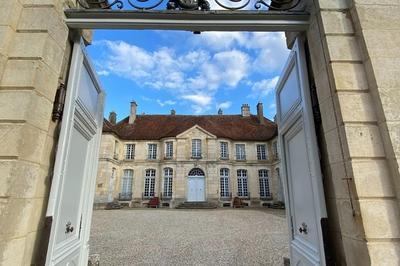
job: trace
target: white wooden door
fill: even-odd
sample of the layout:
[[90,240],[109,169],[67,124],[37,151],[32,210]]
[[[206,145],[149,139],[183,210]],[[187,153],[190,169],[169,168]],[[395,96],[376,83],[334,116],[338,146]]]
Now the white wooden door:
[[295,43],[277,86],[276,94],[277,104],[277,116],[280,147],[282,147],[282,177],[284,181],[288,223],[292,229],[290,236],[291,265],[325,265],[325,258],[321,224],[321,219],[327,217],[326,213],[320,164],[312,111],[307,69],[305,60],[304,41],[298,37]]
[[191,202],[200,202],[205,200],[204,189],[205,184],[205,180],[204,177],[200,176],[190,176],[188,179],[188,201]]
[[104,94],[97,79],[93,68],[90,63],[85,51],[85,47],[81,41],[76,41],[73,47],[73,52],[68,81],[64,111],[58,145],[53,178],[47,214],[52,220],[51,231],[47,254],[46,265],[87,265],[89,235],[98,159],[100,140],[102,130]]

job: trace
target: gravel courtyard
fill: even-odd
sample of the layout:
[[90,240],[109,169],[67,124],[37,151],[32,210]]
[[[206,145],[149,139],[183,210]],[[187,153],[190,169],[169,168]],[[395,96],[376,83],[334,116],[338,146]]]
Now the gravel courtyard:
[[283,265],[283,256],[288,257],[288,232],[283,210],[251,209],[223,209],[201,210],[151,209],[121,209],[123,210],[94,211],[93,216],[90,245],[92,254],[100,254],[100,265]]

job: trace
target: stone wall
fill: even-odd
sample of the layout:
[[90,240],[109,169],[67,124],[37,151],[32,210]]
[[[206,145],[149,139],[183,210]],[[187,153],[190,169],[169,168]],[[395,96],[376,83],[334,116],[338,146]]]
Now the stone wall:
[[56,146],[58,128],[57,123],[51,122],[51,115],[55,94],[60,80],[64,80],[69,58],[70,48],[68,41],[68,29],[63,21],[63,1],[43,0],[35,1],[27,0],[2,1],[0,11],[0,138],[2,145],[0,152],[0,231],[0,265],[40,265],[44,264],[47,246],[49,228],[45,224],[45,216],[54,160],[54,150]]
[[400,17],[399,5],[396,1],[392,4],[372,5],[372,1],[354,1],[338,0],[334,1],[320,0],[313,5],[311,26],[307,34],[313,73],[315,79],[322,120],[321,138],[324,144],[322,145],[325,194],[329,221],[329,230],[332,258],[340,265],[398,265],[400,256],[398,241],[399,231],[399,209],[393,184],[398,180],[398,171],[396,149],[400,142],[396,128],[399,111],[395,109],[400,100],[395,90],[399,77],[395,75],[397,67],[394,63],[399,54],[394,44],[396,39],[395,29],[399,30],[398,24]]

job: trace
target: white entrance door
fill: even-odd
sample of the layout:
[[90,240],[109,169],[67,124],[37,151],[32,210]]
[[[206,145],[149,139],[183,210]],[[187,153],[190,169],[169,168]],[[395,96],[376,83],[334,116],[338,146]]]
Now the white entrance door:
[[86,54],[83,42],[75,42],[73,52],[67,87],[67,92],[58,146],[47,215],[52,218],[51,232],[47,254],[46,265],[87,265],[89,235],[93,201],[103,117],[103,110],[104,94]]
[[198,202],[205,201],[204,188],[205,184],[205,180],[204,176],[189,176],[188,179],[188,201],[191,202]]
[[282,178],[285,182],[287,214],[289,225],[292,229],[290,238],[291,265],[325,265],[325,258],[321,224],[321,219],[327,216],[325,205],[321,172],[311,105],[310,90],[305,59],[304,40],[297,39],[278,83],[276,92],[279,141],[282,148]]

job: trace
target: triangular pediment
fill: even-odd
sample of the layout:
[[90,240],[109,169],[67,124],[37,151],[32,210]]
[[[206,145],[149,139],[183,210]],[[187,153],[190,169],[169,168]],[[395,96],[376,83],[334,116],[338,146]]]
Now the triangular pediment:
[[217,137],[203,128],[196,124],[192,127],[177,135],[177,138],[182,138],[195,137],[199,137],[204,136],[207,138],[217,138]]

